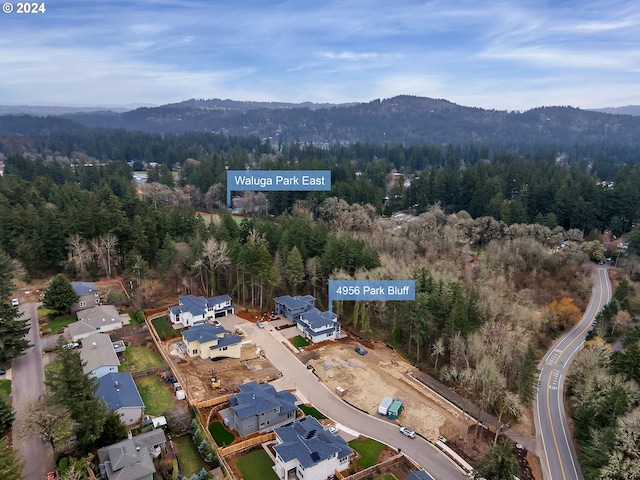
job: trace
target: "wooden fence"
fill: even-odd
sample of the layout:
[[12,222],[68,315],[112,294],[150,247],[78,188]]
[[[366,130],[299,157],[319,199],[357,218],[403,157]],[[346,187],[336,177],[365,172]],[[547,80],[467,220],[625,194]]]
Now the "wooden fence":
[[275,440],[276,436],[275,432],[270,432],[245,440],[241,442],[234,443],[226,447],[220,448],[218,450],[219,455],[223,455],[224,456],[243,451],[252,447],[256,445]]
[[398,454],[382,462],[372,466],[368,468],[347,476],[337,471],[335,473],[336,478],[340,480],[359,480],[367,477],[377,472],[382,471],[386,468],[390,467],[394,464],[404,462],[406,458],[403,454]]

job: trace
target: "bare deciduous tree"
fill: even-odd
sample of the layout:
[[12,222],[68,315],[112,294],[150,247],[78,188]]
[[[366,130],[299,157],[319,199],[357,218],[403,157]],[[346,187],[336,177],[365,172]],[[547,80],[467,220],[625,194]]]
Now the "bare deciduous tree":
[[54,451],[58,443],[63,440],[68,439],[73,434],[73,423],[66,409],[56,407],[48,405],[44,400],[34,400],[26,403],[23,417],[18,426],[19,435],[23,438],[28,438],[36,436],[49,443]]
[[69,242],[70,254],[75,261],[80,273],[80,278],[84,279],[86,275],[86,267],[90,259],[90,250],[85,240],[81,238],[78,234],[75,234],[70,237]]

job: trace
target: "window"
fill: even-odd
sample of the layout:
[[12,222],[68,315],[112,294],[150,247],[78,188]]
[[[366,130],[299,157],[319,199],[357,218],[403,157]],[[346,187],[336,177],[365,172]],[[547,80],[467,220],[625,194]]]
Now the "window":
[[198,351],[199,350],[196,349],[192,350],[192,354],[194,354],[194,355],[198,353]]
[[82,307],[86,307],[86,301],[81,301],[80,303],[79,301],[79,306]]
[[339,460],[339,464],[342,465],[346,463],[348,463],[348,457],[344,457]]
[[228,347],[226,346],[221,348],[220,347],[219,351],[223,351],[227,350]]

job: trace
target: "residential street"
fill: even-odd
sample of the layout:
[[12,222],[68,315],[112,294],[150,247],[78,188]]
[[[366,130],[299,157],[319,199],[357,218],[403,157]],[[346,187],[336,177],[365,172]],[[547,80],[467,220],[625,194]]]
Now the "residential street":
[[564,384],[571,363],[582,347],[586,334],[598,312],[609,302],[612,294],[607,269],[603,267],[597,267],[593,274],[594,284],[590,302],[580,322],[557,341],[547,353],[539,365],[541,371],[539,386],[534,407],[534,415],[537,435],[539,440],[538,451],[543,469],[544,480],[577,480],[583,478],[568,424],[564,407]]
[[306,368],[278,338],[279,334],[267,324],[267,328],[261,329],[251,323],[234,316],[230,316],[217,319],[228,329],[234,331],[236,325],[241,325],[247,336],[263,349],[271,362],[281,370],[283,377],[271,383],[278,389],[295,388],[311,403],[330,418],[337,422],[339,426],[375,439],[397,448],[422,466],[435,480],[453,480],[465,478],[461,470],[435,447],[419,437],[409,439],[401,434],[397,425],[381,418],[363,413],[344,402],[326,388],[311,371]]
[[13,429],[13,436],[14,448],[26,462],[23,472],[26,480],[43,480],[47,471],[53,470],[53,453],[48,444],[44,443],[37,437],[33,437],[26,441],[21,440],[17,431],[17,427],[23,415],[23,408],[25,403],[31,400],[37,399],[45,392],[44,381],[44,374],[42,356],[42,347],[39,334],[37,314],[37,303],[27,303],[20,306],[20,311],[25,313],[23,318],[30,318],[32,327],[27,335],[28,339],[33,346],[27,350],[25,354],[13,360],[12,365],[12,400],[13,406],[16,411],[16,419]]

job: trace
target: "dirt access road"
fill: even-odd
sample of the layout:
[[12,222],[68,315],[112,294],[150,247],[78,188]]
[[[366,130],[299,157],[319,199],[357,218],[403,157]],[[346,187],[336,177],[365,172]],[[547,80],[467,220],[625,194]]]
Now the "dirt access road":
[[416,370],[394,351],[381,344],[376,349],[367,349],[368,353],[362,357],[353,350],[358,344],[351,341],[341,341],[313,349],[318,354],[318,358],[308,361],[314,368],[316,374],[332,392],[336,392],[336,387],[341,387],[346,390],[343,399],[355,406],[373,415],[377,415],[378,406],[384,397],[400,398],[404,404],[404,410],[398,418],[398,423],[408,426],[432,441],[437,441],[439,434],[451,439],[460,432],[461,427],[466,428],[472,423],[462,420],[458,410],[439,399],[408,377],[407,373]]

